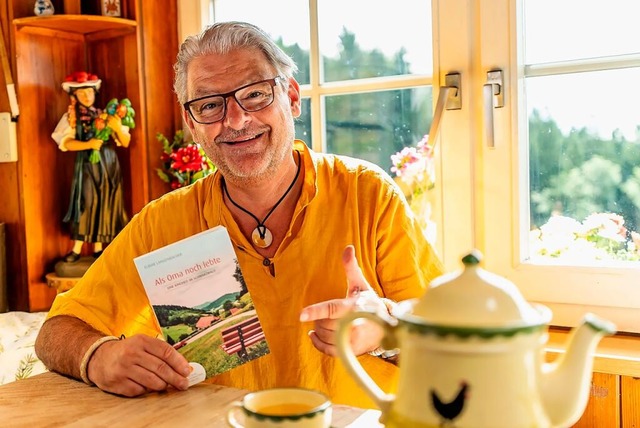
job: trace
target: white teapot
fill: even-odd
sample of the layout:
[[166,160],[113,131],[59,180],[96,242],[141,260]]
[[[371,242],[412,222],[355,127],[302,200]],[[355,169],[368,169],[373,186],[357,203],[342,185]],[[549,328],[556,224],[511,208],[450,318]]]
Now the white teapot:
[[[352,376],[377,404],[382,411],[381,422],[387,427],[427,428],[445,426],[459,428],[567,427],[575,423],[583,413],[588,400],[595,348],[603,335],[615,333],[615,325],[590,313],[585,316],[581,325],[573,330],[567,352],[551,364],[545,362],[544,346],[548,338],[547,325],[551,318],[551,312],[546,306],[529,304],[513,283],[480,267],[481,254],[474,251],[462,259],[464,270],[443,275],[432,281],[423,297],[400,303],[392,314],[396,319],[362,311],[350,313],[341,319],[337,335],[339,356]],[[399,375],[397,394],[383,392],[362,367],[349,345],[349,331],[354,321],[365,318],[377,322],[386,332],[381,345],[387,349],[400,348]]]

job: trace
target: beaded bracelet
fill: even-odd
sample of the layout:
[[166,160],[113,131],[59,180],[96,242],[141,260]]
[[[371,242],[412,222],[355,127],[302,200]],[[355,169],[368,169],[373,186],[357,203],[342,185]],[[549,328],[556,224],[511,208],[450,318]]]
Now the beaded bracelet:
[[104,336],[95,341],[87,350],[84,355],[81,361],[80,368],[80,375],[82,380],[88,385],[93,386],[94,384],[88,377],[87,370],[89,361],[99,346],[107,342],[111,341],[120,340],[120,338],[113,336]]

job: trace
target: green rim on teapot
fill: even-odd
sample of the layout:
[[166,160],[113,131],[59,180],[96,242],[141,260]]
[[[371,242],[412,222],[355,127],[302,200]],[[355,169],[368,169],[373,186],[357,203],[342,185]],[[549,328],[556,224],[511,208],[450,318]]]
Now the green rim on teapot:
[[480,265],[483,256],[475,250],[462,258],[463,269],[458,271],[442,275],[431,282],[426,292],[421,298],[406,301],[399,304],[393,315],[412,332],[423,334],[435,334],[440,336],[453,335],[460,337],[476,336],[486,338],[497,336],[511,336],[518,333],[526,333],[538,331],[546,327],[552,316],[551,311],[543,305],[533,305],[527,302],[514,284],[505,278],[484,270]]

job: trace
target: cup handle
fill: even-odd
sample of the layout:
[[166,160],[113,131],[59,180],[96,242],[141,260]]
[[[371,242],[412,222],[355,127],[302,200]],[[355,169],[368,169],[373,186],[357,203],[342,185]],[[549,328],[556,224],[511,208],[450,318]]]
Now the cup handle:
[[384,392],[364,369],[358,360],[350,345],[350,327],[357,319],[368,319],[380,325],[385,331],[385,335],[384,342],[394,343],[395,339],[394,326],[387,320],[383,319],[373,312],[356,311],[345,314],[340,320],[337,332],[337,348],[339,356],[345,365],[348,371],[354,379],[365,391],[379,407],[383,414],[383,418],[389,409],[395,398],[395,394],[388,394]]
[[235,401],[230,404],[231,407],[228,409],[227,414],[227,421],[230,426],[234,428],[245,428],[238,421],[235,416],[235,415],[239,409],[241,409],[243,405],[241,401]]

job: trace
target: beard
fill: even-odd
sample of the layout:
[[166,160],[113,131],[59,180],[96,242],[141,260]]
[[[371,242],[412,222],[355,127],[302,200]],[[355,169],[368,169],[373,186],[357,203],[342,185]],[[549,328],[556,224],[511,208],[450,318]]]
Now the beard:
[[[293,121],[286,121],[291,125],[282,127],[280,131],[275,131],[267,126],[255,129],[230,130],[214,138],[209,137],[198,129],[193,129],[192,133],[195,141],[199,142],[206,154],[220,171],[226,181],[242,187],[254,185],[274,177],[288,155],[291,156],[295,132]],[[235,148],[233,144],[228,144],[223,141],[240,140],[257,136],[260,141],[250,145],[246,145]]]

